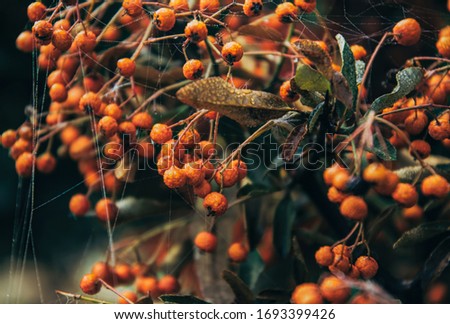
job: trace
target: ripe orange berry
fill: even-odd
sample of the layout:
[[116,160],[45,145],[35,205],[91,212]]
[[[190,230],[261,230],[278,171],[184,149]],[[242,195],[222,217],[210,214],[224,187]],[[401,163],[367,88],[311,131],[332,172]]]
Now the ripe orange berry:
[[399,182],[399,178],[397,174],[388,170],[386,171],[385,177],[382,181],[376,184],[374,188],[376,192],[382,195],[388,196],[392,194],[395,190]]
[[95,48],[97,44],[96,37],[96,35],[91,31],[85,31],[83,30],[76,35],[74,41],[76,47],[83,52],[92,52]]
[[101,284],[98,277],[96,275],[92,274],[85,274],[81,280],[80,285],[81,290],[85,293],[91,295],[97,294],[100,290],[102,285]]
[[340,204],[345,198],[349,196],[348,194],[344,193],[336,188],[332,186],[328,189],[327,196],[328,198],[331,202]]
[[114,266],[113,271],[114,275],[117,280],[119,284],[124,284],[126,285],[132,283],[135,278],[132,269],[129,264],[125,263],[119,263]]
[[136,288],[139,293],[146,295],[151,295],[151,296],[156,298],[160,295],[160,291],[158,287],[158,282],[155,277],[147,276],[141,276],[143,277],[138,277],[136,280]]
[[347,273],[351,269],[351,265],[349,257],[346,256],[341,254],[335,254],[334,257],[333,262],[329,267],[330,272],[334,274],[343,273]]
[[28,18],[31,22],[35,22],[42,19],[46,17],[46,11],[47,7],[41,2],[32,2],[27,8],[27,14]]
[[186,163],[183,168],[185,174],[187,179],[187,183],[190,185],[196,186],[200,184],[204,181],[205,177],[205,173],[200,163],[194,162],[189,162],[191,163]]
[[318,264],[322,266],[329,266],[333,263],[334,259],[334,254],[330,246],[323,246],[317,250],[315,254],[315,259]]
[[345,169],[338,164],[336,163],[330,167],[325,169],[323,173],[323,177],[325,182],[328,186],[331,186],[334,178],[336,174],[337,174],[341,171],[347,169]]
[[377,261],[373,258],[368,256],[361,256],[356,260],[355,265],[358,269],[362,278],[366,279],[370,279],[375,276],[378,270],[378,265]]
[[297,286],[294,290],[291,296],[291,302],[295,304],[319,304],[323,303],[323,299],[318,285],[314,283],[304,283]]
[[238,263],[246,260],[249,252],[248,249],[244,244],[238,242],[230,245],[228,249],[228,255],[231,260]]
[[171,189],[181,188],[182,187],[186,184],[187,180],[187,179],[186,175],[183,169],[177,168],[179,167],[172,165],[169,169],[164,172],[163,179],[166,186]]
[[355,196],[350,196],[345,198],[341,204],[339,209],[341,214],[345,217],[353,220],[360,221],[366,217],[368,213],[368,208],[366,203],[363,198]]
[[401,45],[406,46],[411,46],[416,44],[420,40],[421,34],[421,27],[419,23],[414,19],[410,18],[407,18],[400,21],[394,26],[393,31],[395,40]]
[[351,267],[348,273],[347,272],[347,277],[351,278],[352,279],[356,280],[360,278],[360,273],[358,269],[355,265],[351,265]]
[[136,68],[136,64],[133,59],[127,58],[122,58],[117,61],[117,67],[119,71],[120,74],[124,77],[128,78],[133,76],[135,72]]
[[210,13],[214,13],[218,11],[220,7],[220,3],[219,0],[199,0],[199,7],[201,11],[209,12]]
[[93,92],[86,92],[81,98],[79,102],[79,108],[83,111],[88,111],[88,113],[91,109],[95,114],[100,114],[102,105],[102,101],[99,95]]
[[119,124],[118,129],[119,135],[122,140],[131,142],[132,144],[136,139],[136,132],[137,130],[135,125],[131,122],[127,121],[124,121]]
[[137,17],[141,15],[143,11],[142,2],[142,0],[124,0],[122,3],[122,7],[129,16],[133,17]]
[[148,130],[150,130],[152,127],[153,119],[151,115],[147,112],[140,112],[133,116],[131,121],[136,127],[137,128]]
[[91,273],[98,277],[98,278],[103,280],[109,284],[113,284],[113,273],[111,268],[108,263],[102,262],[96,262],[93,266],[91,270]]
[[217,237],[213,234],[209,232],[204,231],[198,233],[195,238],[194,241],[195,246],[201,250],[202,251],[210,253],[214,251],[216,251],[215,250],[217,246]]
[[152,130],[151,128],[150,136],[153,141],[159,144],[162,144],[172,139],[173,134],[171,128],[164,124],[158,124],[160,123],[153,125]]
[[109,116],[104,116],[99,120],[98,125],[99,130],[102,134],[108,138],[112,137],[116,134],[118,129],[118,125],[117,121],[113,118]]
[[439,54],[445,58],[450,58],[450,36],[446,36],[444,37],[440,37],[437,42],[436,45],[437,51],[438,49]]
[[450,137],[450,125],[449,120],[450,114],[445,114],[438,117],[437,122],[436,120],[432,120],[429,125],[428,128],[428,132],[431,137],[436,140],[443,140]]
[[56,166],[56,159],[51,153],[47,152],[39,156],[36,160],[36,166],[37,170],[45,174],[49,174],[54,171],[54,170]]
[[349,247],[342,244],[339,244],[332,248],[332,252],[336,255],[341,255],[346,257],[349,258],[351,257],[351,251]]
[[75,139],[71,144],[69,148],[69,153],[70,157],[74,160],[78,160],[88,155],[94,148],[94,146],[91,138],[87,136],[83,135]]
[[[184,130],[180,131],[179,136],[181,136],[180,138],[180,142],[184,147],[189,148],[193,148],[196,144],[200,142],[200,135],[196,129],[187,129],[189,130]],[[180,135],[183,134],[182,136]]]
[[392,193],[392,197],[396,202],[400,204],[404,207],[411,207],[415,205],[417,203],[418,199],[418,194],[415,188],[415,187],[410,184],[406,183],[399,183],[396,188],[394,192]]
[[244,2],[243,11],[246,16],[251,17],[260,15],[261,12],[263,8],[263,4],[262,0],[245,0]]
[[122,118],[123,112],[119,105],[118,105],[114,103],[110,103],[112,104],[108,104],[103,111],[103,113],[105,116],[109,116],[117,120],[119,120]]
[[342,169],[334,175],[332,183],[332,185],[338,189],[339,190],[344,191],[347,189],[347,185],[350,179],[351,179],[351,175],[349,173],[346,169]]
[[223,194],[216,192],[210,192],[204,199],[203,203],[203,207],[207,209],[208,211],[208,215],[215,216],[220,216],[224,214],[227,210],[228,208],[228,203],[227,199]]
[[206,180],[203,180],[201,183],[195,186],[194,187],[194,194],[201,198],[203,198],[207,196],[212,191],[212,187],[210,183]]
[[67,89],[66,89],[65,85],[64,85],[60,83],[56,83],[52,85],[49,91],[49,95],[52,101],[57,102],[63,102],[67,99],[68,95]]
[[224,60],[225,60],[227,64],[232,65],[237,62],[238,62],[242,59],[244,51],[242,45],[234,41],[233,41],[226,43],[223,47],[221,53]]
[[291,23],[294,21],[298,20],[297,16],[299,12],[298,8],[293,4],[290,2],[285,2],[278,5],[275,11],[275,13],[277,17],[279,22],[286,23]]
[[113,201],[108,198],[103,198],[98,201],[95,207],[95,211],[97,216],[100,220],[105,222],[107,221],[114,222],[118,215],[117,215],[119,210],[117,206]]
[[431,175],[422,180],[421,189],[422,193],[426,196],[432,196],[437,198],[441,198],[445,197],[448,193],[450,188],[449,184],[445,178],[439,175],[435,174],[436,175]]
[[70,49],[72,45],[73,40],[71,35],[70,34],[70,33],[65,30],[61,29],[57,29],[55,26],[55,30],[52,36],[52,43],[54,47],[63,52],[64,52]]
[[9,129],[11,130],[7,130],[1,134],[1,144],[4,146],[2,147],[8,148],[12,147],[16,141],[17,137],[16,131]]
[[345,282],[338,278],[334,276],[329,276],[324,279],[320,285],[320,291],[323,297],[327,300],[332,303],[343,303],[347,300],[350,295],[351,290],[350,289]]
[[407,219],[413,220],[417,220],[422,218],[423,216],[423,209],[418,205],[414,205],[414,206],[407,208],[403,208],[402,211],[402,216]]
[[377,304],[377,303],[376,299],[372,297],[367,293],[358,293],[351,299],[350,303],[353,304]]
[[164,294],[173,294],[178,292],[180,288],[179,284],[177,280],[174,276],[170,275],[165,275],[159,280],[158,285],[158,289]]
[[371,163],[364,169],[363,174],[363,179],[368,182],[375,183],[379,183],[383,181],[385,179],[387,171],[383,164],[379,163]]
[[404,122],[405,126],[405,130],[411,135],[417,135],[421,133],[425,128],[428,124],[428,118],[426,114],[422,111],[417,111],[412,113],[406,118]]
[[199,21],[194,19],[187,24],[184,30],[186,38],[191,42],[196,43],[198,43],[206,39],[208,32],[207,28],[204,22]]
[[17,159],[15,165],[16,171],[19,176],[26,177],[30,177],[32,173],[34,160],[33,154],[29,152],[25,152],[21,154],[20,154]]
[[237,168],[233,167],[232,168],[231,165],[224,169],[218,170],[215,175],[215,180],[218,185],[223,187],[225,188],[234,186],[238,181],[239,179],[239,173]]
[[212,142],[208,141],[200,141],[198,144],[199,148],[199,152],[198,152],[203,158],[207,159],[215,154],[216,154],[216,147]]
[[67,19],[59,19],[61,20],[57,20],[54,24],[54,27],[55,31],[60,29],[63,30],[67,31],[69,30],[71,26],[71,22]]
[[203,116],[206,118],[212,120],[216,120],[218,114],[216,113],[218,112],[213,111],[209,111]]
[[425,159],[430,156],[431,151],[431,147],[428,142],[427,142],[423,140],[414,140],[413,142],[412,140],[410,147],[409,146],[409,151],[412,156],[416,156],[413,154],[418,154],[421,159]]
[[25,125],[20,126],[17,132],[20,138],[25,140],[27,141],[31,141],[33,138],[33,131],[32,127],[28,124],[23,124]]
[[153,20],[157,28],[162,31],[167,31],[171,30],[174,26],[176,22],[175,10],[168,8],[160,8],[155,12],[153,16]]
[[35,46],[34,44],[33,35],[30,31],[22,31],[24,32],[20,33],[16,40],[16,47],[21,51],[27,53],[32,52]]
[[168,6],[178,11],[188,11],[189,9],[189,7],[188,0],[170,0]]
[[241,160],[233,160],[230,165],[231,168],[233,168],[237,169],[238,173],[238,180],[240,181],[246,177],[248,169],[246,164]]
[[204,70],[204,67],[201,61],[195,59],[191,59],[186,62],[183,66],[183,74],[186,79],[193,80],[200,78],[203,74]]
[[303,11],[307,13],[310,13],[314,11],[316,7],[316,0],[295,0],[293,3]]
[[298,100],[301,97],[296,92],[292,91],[291,86],[290,80],[284,81],[280,88],[279,93],[282,100],[288,103],[294,102]]
[[147,158],[148,159],[154,156],[154,145],[147,139],[145,139],[136,144],[138,145],[135,146],[137,147],[138,155],[143,158]]
[[[120,293],[131,302],[134,303],[136,303],[138,299],[136,293],[135,293],[132,291],[127,291]],[[118,304],[129,304],[129,302],[125,299],[121,297],[119,297],[118,300]]]
[[351,50],[354,56],[355,60],[360,60],[367,56],[367,52],[365,48],[363,46],[359,45],[352,45],[351,48]]
[[53,26],[50,22],[43,20],[39,20],[34,23],[34,24],[32,28],[32,33],[37,43],[42,45],[46,45],[50,44],[52,38],[53,32]]

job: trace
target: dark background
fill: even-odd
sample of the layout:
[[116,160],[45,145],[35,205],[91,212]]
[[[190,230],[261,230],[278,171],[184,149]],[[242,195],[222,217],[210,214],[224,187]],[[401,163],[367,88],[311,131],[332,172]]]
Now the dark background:
[[[35,253],[39,263],[39,274],[45,302],[58,301],[52,292],[56,287],[77,292],[76,283],[85,266],[90,263],[83,259],[94,253],[101,254],[104,246],[104,232],[97,223],[88,219],[76,220],[71,217],[67,209],[67,204],[71,195],[84,189],[81,185],[64,194],[65,191],[81,181],[74,164],[66,160],[61,160],[55,173],[45,177],[38,175],[35,182],[35,207],[58,195],[63,194],[34,213],[33,226],[33,233]],[[329,24],[333,33],[342,32],[350,44],[359,43],[372,50],[383,32],[392,28],[395,22],[406,16],[417,18],[423,27],[423,41],[420,47],[406,48],[387,46],[382,50],[374,65],[372,82],[377,85],[386,80],[386,73],[392,68],[401,66],[407,58],[417,53],[434,55],[437,30],[449,23],[446,0],[422,1],[374,1],[361,0],[331,1],[319,0],[319,9],[322,14],[328,13],[328,18],[338,24]],[[30,1],[8,1],[0,6],[1,19],[0,62],[0,131],[10,128],[17,128],[24,120],[24,109],[32,100],[32,55],[19,52],[15,47],[15,39],[22,30],[30,27],[26,17],[26,8]],[[24,182],[21,190],[18,190],[18,179],[15,173],[13,161],[9,158],[7,150],[0,148],[0,302],[17,302],[16,295],[6,299],[10,277],[9,271],[14,220],[18,221],[19,238],[23,229],[20,223],[26,203],[19,203],[22,209],[16,210],[16,203],[21,200],[26,202],[29,191],[28,182]],[[21,293],[18,300],[22,302],[39,302],[39,294],[35,278],[33,262],[27,262]],[[375,96],[388,90],[378,86],[371,94]],[[33,261],[31,252],[28,260]],[[13,274],[21,273],[14,269]]]

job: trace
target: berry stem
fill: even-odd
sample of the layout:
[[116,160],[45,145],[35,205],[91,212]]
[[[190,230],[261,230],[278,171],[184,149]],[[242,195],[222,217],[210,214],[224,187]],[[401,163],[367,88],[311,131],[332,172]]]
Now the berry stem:
[[116,294],[118,296],[125,300],[128,304],[135,304],[132,301],[118,291],[113,287],[103,280],[104,279],[98,278],[99,282],[101,282],[104,287],[109,290]]
[[96,304],[113,304],[110,302],[91,297],[78,294],[75,294],[59,290],[55,290],[55,293],[62,296],[73,299],[74,300],[82,300],[88,302],[90,302]]

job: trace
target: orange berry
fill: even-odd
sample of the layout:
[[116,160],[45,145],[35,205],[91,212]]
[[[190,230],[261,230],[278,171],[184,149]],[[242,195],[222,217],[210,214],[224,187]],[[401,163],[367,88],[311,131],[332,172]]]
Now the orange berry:
[[[187,129],[189,130],[184,130],[180,131],[179,136],[181,136],[180,139],[180,143],[187,148],[191,148],[195,146],[195,144],[199,143],[201,138],[200,139],[200,135],[197,130],[193,129]],[[183,134],[182,136],[180,135]]]
[[231,168],[233,168],[237,169],[238,173],[238,180],[240,181],[246,177],[248,169],[246,164],[241,160],[233,160],[230,165]]
[[2,147],[8,148],[12,147],[16,141],[17,137],[17,135],[16,131],[9,129],[11,130],[7,130],[1,134],[1,144],[4,146]]
[[298,8],[295,5],[290,2],[285,2],[278,5],[275,11],[275,13],[277,17],[279,22],[286,23],[291,23],[299,19],[298,18],[297,16],[299,12]]
[[35,46],[34,44],[33,35],[30,31],[22,31],[16,39],[16,47],[21,51],[27,53],[32,52]]
[[402,216],[407,219],[413,220],[417,220],[422,218],[423,216],[423,210],[420,206],[416,205],[413,206],[408,208],[403,208],[402,211]]
[[412,113],[406,118],[404,122],[405,126],[405,130],[411,135],[417,135],[421,133],[425,128],[428,124],[428,118],[426,114],[422,111],[417,111]]
[[97,216],[100,220],[105,222],[107,221],[114,222],[117,217],[118,211],[119,211],[117,206],[113,201],[108,198],[103,198],[98,201],[95,207],[95,211]]
[[219,0],[199,0],[199,7],[201,11],[209,12],[210,13],[214,13],[218,11],[220,7],[220,3]]
[[332,248],[332,252],[336,255],[341,255],[346,257],[349,258],[351,257],[351,251],[349,247],[342,244],[339,244]]
[[188,0],[170,0],[168,6],[178,11],[188,11],[189,9],[189,7]]
[[360,278],[360,273],[358,269],[355,265],[351,265],[351,266],[347,274],[347,278],[348,277],[352,279],[356,280]]
[[138,277],[136,280],[136,288],[139,293],[146,295],[150,295],[153,297],[157,297],[160,295],[160,291],[158,287],[158,282],[155,277],[151,277],[143,276],[142,277]]
[[406,183],[398,183],[398,184],[395,190],[392,194],[392,198],[398,203],[404,207],[411,207],[415,205],[417,203],[418,199],[418,194],[415,188],[415,187],[410,184]]
[[227,210],[228,208],[228,203],[227,199],[223,194],[216,192],[210,192],[204,199],[203,203],[203,207],[207,209],[208,211],[208,215],[215,216],[220,216],[224,214]]
[[25,153],[20,154],[17,159],[15,165],[16,171],[19,176],[26,177],[30,177],[32,173],[33,169],[34,158],[32,153],[28,152],[23,152]]
[[316,0],[295,0],[294,3],[297,7],[298,7],[303,11],[307,13],[309,13],[313,12],[316,8]]
[[206,39],[208,32],[207,28],[204,22],[199,21],[195,19],[194,19],[187,24],[184,30],[186,38],[190,41],[196,43],[198,43]]
[[409,149],[410,154],[415,158],[415,154],[419,154],[417,155],[422,159],[426,159],[431,153],[431,147],[428,142],[427,142],[423,140],[415,140],[411,142]]
[[64,52],[70,49],[72,45],[73,40],[71,35],[70,34],[70,33],[65,30],[61,29],[57,29],[55,26],[55,30],[52,36],[52,43],[54,47],[63,52]]
[[445,178],[439,175],[435,174],[436,175],[431,175],[422,180],[421,189],[422,193],[426,196],[432,196],[437,198],[441,198],[446,197],[448,193],[450,188],[449,184]]
[[122,3],[122,7],[129,16],[133,17],[137,17],[141,15],[143,11],[142,2],[142,0],[124,0]]
[[432,99],[433,103],[438,104],[446,104],[447,100],[447,92],[446,87],[448,87],[444,81],[443,75],[437,74],[435,74],[429,78],[426,82],[426,86],[424,90],[425,94]]
[[330,246],[323,246],[317,250],[315,254],[315,259],[318,264],[322,266],[329,266],[333,263],[334,259],[334,254]]
[[94,146],[91,138],[87,136],[83,135],[75,139],[72,143],[69,148],[69,153],[70,157],[74,160],[78,160],[87,156],[94,148]]
[[347,185],[350,179],[351,179],[351,175],[349,173],[346,169],[342,169],[341,171],[337,172],[333,178],[332,185],[338,189],[339,190],[344,191],[347,189]]
[[208,141],[201,141],[198,143],[200,154],[201,156],[206,159],[216,154],[216,148],[214,144],[212,142]]
[[103,280],[109,284],[113,284],[113,273],[111,268],[107,263],[103,262],[96,262],[93,266],[91,270],[91,273],[98,277],[98,278]]
[[356,260],[355,265],[358,269],[362,278],[366,279],[370,279],[375,276],[378,270],[378,265],[377,261],[373,258],[368,256],[361,256]]
[[149,130],[152,128],[153,119],[151,115],[147,112],[141,112],[136,114],[132,117],[132,118],[131,122],[138,128],[142,129]]
[[212,191],[212,187],[210,183],[206,180],[203,180],[201,183],[195,186],[194,187],[194,194],[201,198],[203,198],[207,196]]
[[80,285],[81,290],[85,293],[91,295],[97,294],[100,290],[102,285],[101,284],[98,277],[96,275],[92,274],[85,274],[81,280]]
[[154,124],[152,128],[150,134],[151,139],[155,142],[159,144],[162,144],[172,139],[173,134],[171,128],[164,124]]
[[127,121],[123,121],[118,125],[118,129],[119,135],[122,140],[125,140],[130,142],[134,142],[136,139],[136,132],[137,130],[135,125],[131,122]]
[[394,26],[393,31],[395,40],[401,45],[406,46],[411,46],[416,44],[420,40],[421,34],[421,27],[419,23],[414,19],[410,18],[407,18],[400,21]]
[[42,45],[46,45],[50,44],[52,38],[53,32],[53,26],[50,22],[43,20],[39,20],[34,23],[34,24],[32,28],[32,33],[37,43]]
[[95,114],[100,114],[102,105],[102,101],[99,95],[93,92],[86,92],[81,98],[79,102],[79,108],[83,111],[87,111],[88,113],[91,109]]
[[58,30],[63,30],[67,31],[69,30],[71,26],[71,22],[67,19],[61,19],[59,20],[58,20],[54,23],[54,27],[55,31]]
[[[120,293],[131,302],[134,303],[136,303],[138,299],[136,293],[135,293],[131,291],[127,291]],[[118,304],[129,304],[129,302],[125,299],[121,297],[118,297]]]
[[113,271],[114,275],[117,280],[119,284],[123,284],[127,285],[131,283],[132,283],[135,278],[132,269],[129,264],[125,263],[119,263],[114,266]]
[[331,186],[334,178],[340,171],[345,170],[347,169],[342,168],[339,164],[335,163],[330,167],[325,169],[323,173],[323,177],[325,182],[328,186]]
[[194,162],[189,162],[191,163],[186,163],[183,168],[185,174],[187,179],[187,183],[190,185],[196,186],[200,184],[204,181],[205,177],[205,173],[201,165],[201,164]]
[[65,85],[64,85],[60,83],[56,83],[52,85],[49,91],[49,95],[52,101],[57,102],[63,102],[67,99],[68,95],[67,89],[66,89]]
[[331,202],[340,204],[345,198],[349,196],[348,194],[344,193],[336,188],[332,186],[328,189],[327,196],[328,198]]
[[187,177],[183,169],[181,169],[176,166],[172,166],[168,169],[164,173],[163,179],[166,186],[171,189],[181,188],[185,185],[187,181]]
[[27,8],[27,14],[28,18],[31,22],[35,22],[42,19],[46,17],[46,11],[47,7],[41,2],[32,2]]
[[360,60],[367,56],[367,52],[365,48],[363,46],[359,45],[352,45],[351,48],[351,50],[354,56],[355,60]]
[[356,294],[351,300],[350,303],[353,304],[377,304],[377,303],[376,299],[372,297],[367,293],[358,293],[360,294]]
[[436,44],[436,47],[440,55],[444,57],[445,58],[450,58],[450,36],[445,36],[439,38]]
[[124,77],[128,78],[133,76],[135,72],[136,68],[136,64],[133,59],[127,58],[122,58],[117,61],[117,67],[119,71],[120,74]]
[[136,145],[137,147],[138,154],[140,157],[149,159],[149,158],[153,157],[154,153],[154,146],[148,139],[141,141]]
[[244,51],[242,45],[234,41],[233,41],[226,43],[223,47],[221,53],[223,58],[226,62],[227,64],[232,65],[237,62],[238,62],[242,59]]
[[427,290],[425,298],[427,303],[438,304],[438,303],[442,303],[445,299],[448,292],[448,288],[446,283],[442,282],[433,282]]
[[263,9],[263,4],[262,0],[245,0],[244,2],[243,11],[246,16],[251,17],[260,15],[260,14]]
[[323,299],[318,285],[314,283],[304,283],[297,286],[294,290],[291,296],[291,302],[295,304],[319,304],[323,303]]
[[117,120],[119,120],[122,118],[123,112],[119,105],[112,103],[113,104],[108,104],[103,111],[103,113],[105,116],[109,116]]
[[330,272],[334,274],[344,273],[348,273],[351,268],[351,265],[350,260],[347,256],[335,254],[334,257],[333,263],[328,267]]
[[215,174],[215,180],[218,185],[226,188],[234,186],[238,181],[239,179],[239,173],[237,168],[233,167],[232,168],[231,165],[224,169],[218,170]]
[[375,190],[378,194],[388,196],[392,194],[395,190],[399,182],[399,178],[397,174],[388,170],[386,171],[385,177],[382,181],[376,184],[374,188]]
[[432,120],[429,125],[428,128],[428,132],[431,137],[436,140],[443,140],[450,137],[450,127],[449,118],[450,114],[445,114],[438,117],[437,122],[436,120]]
[[153,20],[157,28],[162,31],[167,31],[171,30],[174,26],[176,22],[175,10],[168,8],[160,8],[155,12],[153,16]]
[[339,209],[341,214],[345,217],[357,221],[361,221],[367,216],[368,212],[368,208],[366,203],[363,198],[355,196],[350,196],[345,198],[341,204]]
[[183,74],[186,79],[193,80],[200,78],[203,74],[204,70],[204,67],[201,61],[195,59],[191,59],[186,62],[183,66]]
[[213,111],[209,111],[203,116],[206,118],[212,120],[216,120],[218,114],[216,113],[218,112]]
[[368,182],[375,183],[381,183],[385,178],[388,171],[386,169],[383,164],[374,162],[370,164],[364,169],[363,174],[363,179]]
[[202,251],[210,253],[214,251],[216,251],[215,250],[217,246],[217,237],[213,234],[209,232],[204,231],[198,233],[195,238],[194,241],[195,246],[201,250]]
[[174,276],[170,275],[165,275],[159,280],[158,285],[158,289],[164,294],[173,294],[178,292],[180,288],[179,284],[177,280]]
[[280,88],[279,93],[282,100],[288,103],[294,102],[298,100],[300,97],[300,95],[293,91],[292,92],[290,80],[288,80],[284,82],[283,83]]
[[85,31],[83,30],[76,35],[74,41],[75,44],[78,49],[84,52],[92,52],[95,48],[97,44],[96,37],[96,35],[91,31]]
[[49,174],[54,171],[54,170],[56,166],[56,159],[51,153],[47,152],[39,156],[36,160],[36,168],[41,172],[45,174]]
[[27,141],[31,141],[33,138],[33,131],[32,127],[28,124],[23,124],[25,125],[20,126],[17,132],[20,138]]
[[113,118],[108,116],[104,116],[99,120],[98,125],[100,132],[105,136],[109,138],[113,136],[117,133],[118,127],[117,121]]
[[351,290],[350,289],[345,282],[338,278],[334,276],[330,276],[325,278],[320,285],[320,291],[323,297],[327,300],[332,303],[343,303],[347,300],[350,295]]
[[246,260],[249,252],[247,247],[243,244],[237,242],[230,245],[227,252],[229,257],[233,262],[238,262],[236,263],[242,262]]

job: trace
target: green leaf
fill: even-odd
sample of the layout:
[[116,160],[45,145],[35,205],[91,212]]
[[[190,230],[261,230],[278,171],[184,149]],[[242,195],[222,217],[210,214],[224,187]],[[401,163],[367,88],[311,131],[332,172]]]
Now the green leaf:
[[418,244],[444,233],[450,230],[450,221],[436,221],[422,224],[406,232],[394,243],[393,248],[395,249],[399,248],[408,247]]
[[373,142],[373,147],[371,148],[367,148],[368,151],[373,153],[377,155],[380,159],[387,161],[392,161],[397,160],[397,150],[389,141],[383,140],[383,142],[380,142],[379,138],[375,135]]
[[314,91],[323,92],[330,91],[330,83],[325,76],[316,70],[305,64],[299,63],[296,73],[295,77],[295,81],[297,86],[300,90],[310,91]]
[[433,251],[425,262],[424,267],[422,273],[422,286],[423,288],[427,287],[430,282],[439,277],[442,273],[447,267],[450,262],[450,236],[441,241],[439,244]]
[[235,295],[235,299],[236,303],[241,304],[248,304],[253,303],[255,298],[252,292],[249,288],[235,273],[225,269],[222,273],[223,278],[228,284],[233,291]]
[[265,265],[260,255],[257,250],[252,250],[249,254],[247,258],[240,266],[239,273],[239,277],[253,290],[258,279],[258,278],[263,271],[265,267]]
[[397,84],[391,93],[382,96],[378,98],[372,103],[371,110],[376,112],[380,112],[384,108],[392,106],[395,102],[408,94],[415,89],[415,88],[421,81],[423,77],[423,73],[421,68],[415,67],[410,67],[398,72],[396,76]]
[[351,91],[353,95],[353,107],[356,105],[357,95],[358,97],[357,79],[355,60],[353,53],[350,47],[343,36],[339,33],[336,37],[340,51],[342,63],[341,73],[343,74],[347,81]]
[[318,118],[322,115],[324,108],[324,102],[322,102],[318,104],[311,113],[308,120],[308,127],[311,132],[314,128],[317,122]]
[[361,83],[365,70],[366,65],[365,62],[361,61],[362,60],[358,60],[355,62],[356,76],[356,84],[358,85]]
[[292,240],[291,237],[292,227],[296,217],[295,207],[290,195],[286,195],[280,202],[277,207],[275,213],[273,229],[273,238],[274,246],[278,253],[283,257],[287,256],[291,248],[291,244]]
[[190,295],[163,295],[159,297],[164,303],[169,304],[209,304],[209,303],[194,296]]

